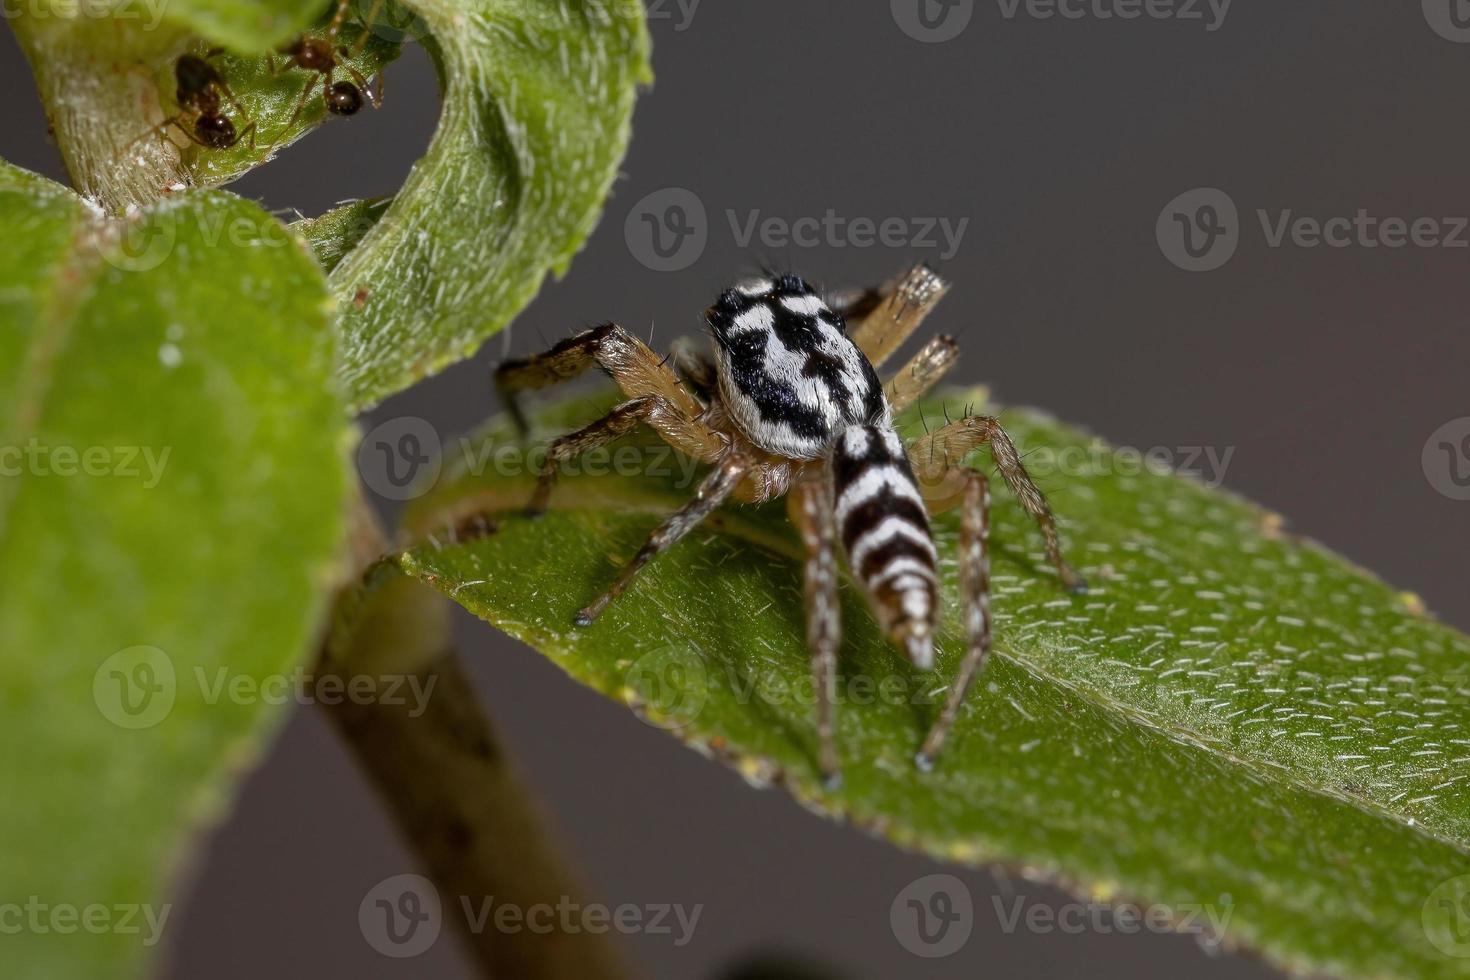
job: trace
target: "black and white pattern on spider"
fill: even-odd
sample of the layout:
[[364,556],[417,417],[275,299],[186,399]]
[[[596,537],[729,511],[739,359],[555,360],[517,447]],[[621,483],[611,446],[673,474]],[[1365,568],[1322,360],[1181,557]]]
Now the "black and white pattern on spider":
[[921,494],[901,440],[891,426],[859,425],[847,428],[834,447],[831,465],[837,526],[852,571],[869,596],[884,631],[902,645],[916,668],[933,669],[933,632],[937,606],[937,556]]
[[[589,627],[659,553],[675,545],[727,501],[758,502],[789,494],[790,514],[803,543],[807,638],[817,695],[815,708],[820,772],[831,783],[840,776],[835,715],[838,652],[841,638],[839,558],[843,555],[885,633],[919,670],[935,667],[934,633],[939,614],[937,560],[928,515],[956,503],[962,508],[956,561],[967,646],[941,709],[915,755],[917,766],[932,766],[990,649],[988,542],[990,496],[985,471],[966,462],[977,448],[987,447],[997,472],[1039,529],[1047,560],[1063,586],[1080,591],[1085,583],[1065,562],[1052,512],[997,418],[967,415],[905,444],[893,427],[892,414],[911,406],[944,376],[959,355],[954,338],[936,335],[881,385],[876,372],[912,334],[949,288],[939,275],[921,265],[882,289],[861,291],[834,310],[794,275],[750,280],[727,291],[705,314],[715,338],[713,359],[683,343],[663,357],[615,323],[591,328],[536,356],[503,363],[495,374],[497,387],[524,432],[515,394],[560,383],[595,365],[613,378],[626,399],[595,421],[550,443],[527,511],[534,514],[547,508],[560,466],[645,424],[682,452],[711,468],[691,499],[659,524],[606,590],[575,614],[574,623]],[[926,503],[919,490],[956,474],[963,485],[962,499]]]
[[725,406],[747,437],[762,449],[795,459],[814,459],[825,455],[835,439],[849,424],[889,421],[881,384],[871,364],[846,333],[844,321],[801,279],[792,275],[748,280],[726,291],[706,315],[716,341],[716,373]]

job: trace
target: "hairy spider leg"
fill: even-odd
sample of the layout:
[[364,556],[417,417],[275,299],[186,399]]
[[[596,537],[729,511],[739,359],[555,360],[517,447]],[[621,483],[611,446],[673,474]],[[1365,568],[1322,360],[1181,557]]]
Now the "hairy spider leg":
[[659,432],[682,452],[694,458],[709,461],[719,456],[728,446],[725,438],[699,420],[705,406],[684,387],[680,378],[668,364],[647,345],[620,326],[610,323],[584,331],[559,343],[543,354],[504,362],[494,372],[494,384],[499,395],[522,435],[529,429],[517,396],[520,392],[539,389],[574,379],[594,365],[608,374],[630,400],[658,396],[668,407],[668,411],[654,415]]
[[952,471],[962,468],[965,457],[982,445],[987,446],[1003,480],[1036,524],[1042,536],[1048,560],[1057,571],[1065,588],[1073,592],[1086,592],[1086,581],[1070,567],[1063,557],[1054,517],[1044,495],[1027,472],[1012,441],[997,418],[986,416],[968,416],[927,434],[916,441],[908,452],[915,471],[926,486],[936,484]]
[[946,335],[939,335],[930,340],[885,384],[885,394],[892,410],[898,412],[908,407],[933,388],[951,370],[959,355],[959,349],[955,339]]
[[979,470],[971,470],[966,477],[959,547],[960,590],[967,642],[967,650],[945,704],[921,746],[915,760],[921,770],[930,771],[958,715],[959,710],[990,652],[992,627],[989,606],[989,561],[988,546],[990,499],[988,479]]
[[[607,444],[627,433],[640,423],[645,423],[671,442],[698,424],[682,414],[660,395],[649,395],[621,403],[604,416],[581,429],[557,439],[551,443],[539,473],[536,487],[527,509],[528,516],[537,516],[545,511],[558,470],[562,463]],[[723,448],[721,442],[718,447],[711,445],[712,451],[697,458],[711,463]]]
[[736,455],[729,455],[702,481],[693,500],[668,517],[650,536],[647,541],[623,569],[611,587],[577,614],[574,622],[581,627],[591,625],[610,603],[626,589],[650,560],[673,545],[704,520],[728,498],[742,480],[749,465],[746,460]]
[[898,281],[875,294],[868,293],[853,306],[855,320],[849,323],[849,335],[875,368],[881,366],[923,322],[949,290],[950,284],[925,264],[912,269]]
[[837,656],[841,633],[840,609],[838,597],[837,536],[830,473],[825,469],[797,481],[788,500],[789,513],[800,534],[805,549],[804,586],[808,646],[816,696],[819,767],[828,789],[836,788],[841,782],[840,762],[835,742],[835,712]]

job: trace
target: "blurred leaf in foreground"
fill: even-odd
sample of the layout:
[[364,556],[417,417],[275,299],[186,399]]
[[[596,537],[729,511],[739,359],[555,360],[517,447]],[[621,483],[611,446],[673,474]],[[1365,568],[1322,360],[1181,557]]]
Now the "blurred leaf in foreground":
[[7,915],[0,953],[7,975],[54,979],[138,976],[170,925],[169,884],[188,830],[219,814],[228,793],[227,773],[249,763],[298,666],[308,661],[340,558],[348,485],[342,401],[334,381],[334,345],[322,272],[300,242],[256,206],[217,191],[181,195],[125,224],[103,219],[66,189],[0,164],[0,235],[12,250],[0,269],[0,742],[0,788],[8,802],[0,811],[0,898],[22,906],[20,924]]

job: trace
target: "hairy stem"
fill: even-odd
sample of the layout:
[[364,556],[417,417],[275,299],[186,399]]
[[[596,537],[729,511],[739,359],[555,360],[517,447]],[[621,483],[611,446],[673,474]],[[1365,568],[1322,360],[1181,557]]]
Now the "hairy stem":
[[187,180],[176,147],[164,138],[148,138],[165,117],[155,73],[185,49],[186,36],[174,30],[145,31],[127,22],[84,17],[65,20],[52,16],[17,17],[11,23],[34,72],[52,132],[76,189],[114,217],[155,202],[170,188]]
[[[492,895],[497,906],[529,907],[578,901],[582,889],[546,837],[544,816],[520,782],[451,647],[446,603],[384,563],[378,565],[340,599],[338,619],[324,651],[322,670],[350,683],[354,677],[412,676],[406,687],[429,693],[426,699],[404,699],[406,704],[356,703],[350,698],[327,708],[328,716],[366,772],[439,893],[444,915],[456,923],[483,976],[535,980],[569,977],[617,980],[627,975],[607,937],[582,930],[564,931],[559,921],[547,932],[495,930],[493,917],[477,922],[468,912],[481,910]],[[382,551],[382,536],[360,504],[354,545],[359,560]]]

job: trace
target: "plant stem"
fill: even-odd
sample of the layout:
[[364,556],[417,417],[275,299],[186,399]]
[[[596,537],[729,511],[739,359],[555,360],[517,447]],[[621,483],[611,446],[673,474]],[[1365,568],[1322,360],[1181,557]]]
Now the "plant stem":
[[[579,902],[580,887],[545,835],[546,820],[513,771],[450,643],[446,603],[384,562],[373,566],[361,584],[342,594],[337,622],[324,652],[322,672],[337,674],[346,685],[356,676],[410,675],[427,697],[391,704],[345,698],[325,710],[366,773],[439,892],[445,915],[457,922],[468,949],[485,977],[539,980],[574,978],[620,980],[627,975],[607,937],[580,929],[565,929],[559,915],[551,915],[551,931],[496,930],[494,915],[473,922],[468,912],[510,906],[521,910]],[[381,549],[381,535],[360,503],[354,549],[359,559]]]

